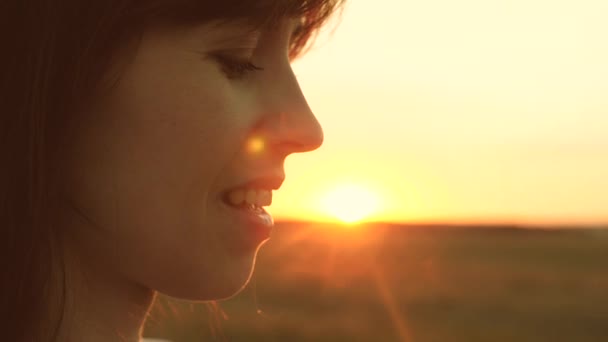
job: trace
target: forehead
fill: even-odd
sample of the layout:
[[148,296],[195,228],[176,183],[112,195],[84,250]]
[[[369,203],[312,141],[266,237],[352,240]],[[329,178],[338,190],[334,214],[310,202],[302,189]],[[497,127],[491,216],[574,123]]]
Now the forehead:
[[[257,27],[264,27],[275,25],[284,18],[299,17],[314,9],[310,4],[305,4],[304,0],[232,0],[212,1],[190,0],[158,0],[152,5],[147,4],[144,9],[134,12],[146,13],[152,25],[158,24],[162,26],[190,26],[202,23],[214,21],[218,22],[223,21],[229,22],[236,21],[247,22]],[[328,0],[307,0],[312,3],[323,2]]]
[[286,18],[291,24],[286,31],[290,31],[290,56],[295,58],[302,53],[310,39],[314,36],[318,29],[342,2],[343,0],[235,0],[212,1],[192,0],[156,0],[152,2],[148,0],[137,0],[146,4],[145,8],[134,13],[145,13],[147,27],[168,28],[172,30],[178,27],[190,27],[214,21],[217,23],[243,21],[249,24],[255,29],[261,28],[268,30],[274,27],[281,26]]

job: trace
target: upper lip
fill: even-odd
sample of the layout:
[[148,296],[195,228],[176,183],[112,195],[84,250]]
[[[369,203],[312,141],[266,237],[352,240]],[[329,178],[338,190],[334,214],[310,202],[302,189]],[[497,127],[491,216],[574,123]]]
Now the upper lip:
[[264,176],[258,177],[242,183],[230,189],[232,190],[242,188],[261,189],[276,190],[280,188],[285,178],[284,176],[280,175],[281,176],[275,175],[277,176],[272,175],[270,176]]

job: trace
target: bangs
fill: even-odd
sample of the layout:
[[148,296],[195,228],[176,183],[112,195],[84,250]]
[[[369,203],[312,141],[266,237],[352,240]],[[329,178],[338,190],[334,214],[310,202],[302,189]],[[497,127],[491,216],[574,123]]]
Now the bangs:
[[274,25],[284,18],[300,18],[301,24],[297,28],[290,42],[289,53],[290,58],[294,59],[303,53],[309,46],[312,39],[327,20],[340,7],[344,0],[137,0],[132,8],[131,17],[137,21],[144,19],[147,25],[156,26],[184,26],[193,25],[213,20],[228,21],[243,20],[257,28]]

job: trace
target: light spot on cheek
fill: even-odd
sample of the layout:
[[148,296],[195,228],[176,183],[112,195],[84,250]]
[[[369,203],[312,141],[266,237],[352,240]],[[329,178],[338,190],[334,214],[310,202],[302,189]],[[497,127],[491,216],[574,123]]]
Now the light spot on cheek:
[[252,155],[256,155],[261,153],[264,151],[265,147],[265,142],[263,138],[258,136],[253,136],[247,140],[247,146],[246,146],[248,154]]

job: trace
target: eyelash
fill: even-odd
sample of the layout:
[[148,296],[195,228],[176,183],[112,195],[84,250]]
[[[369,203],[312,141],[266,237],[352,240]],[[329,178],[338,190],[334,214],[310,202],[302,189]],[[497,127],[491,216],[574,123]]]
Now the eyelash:
[[247,60],[239,60],[238,58],[217,54],[212,56],[220,65],[222,70],[226,75],[230,79],[241,79],[245,77],[248,73],[255,71],[260,71],[264,70],[264,68],[254,65],[251,61]]

